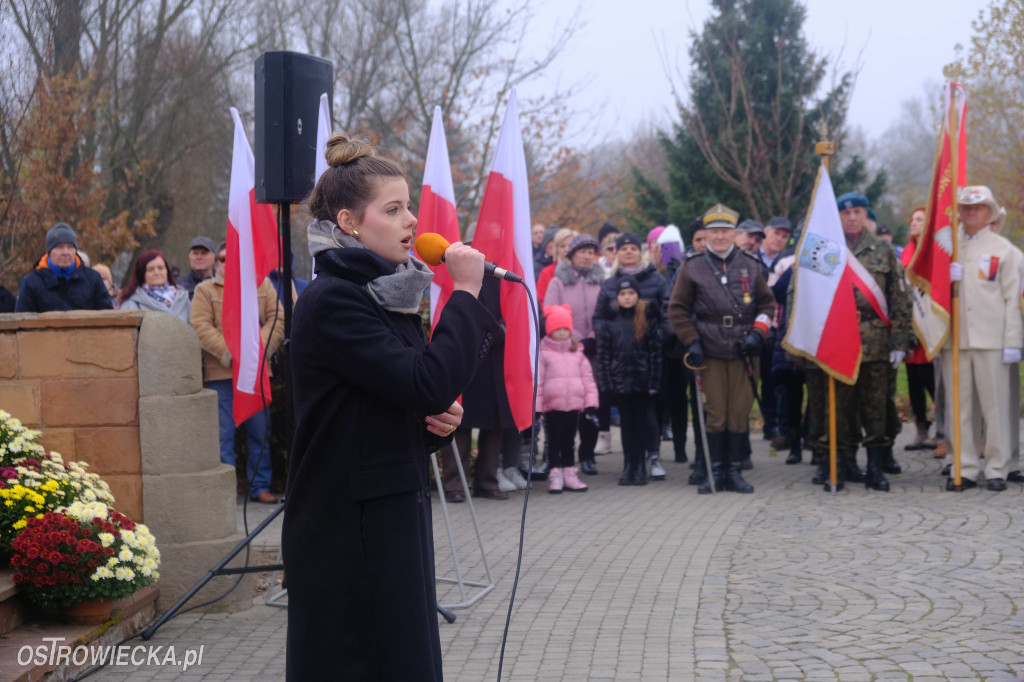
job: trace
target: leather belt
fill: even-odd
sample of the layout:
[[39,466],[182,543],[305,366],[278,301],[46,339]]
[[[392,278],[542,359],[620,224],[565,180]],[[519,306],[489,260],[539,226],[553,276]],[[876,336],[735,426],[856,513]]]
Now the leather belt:
[[730,328],[741,325],[747,316],[741,315],[720,315],[696,314],[696,320],[718,324],[724,328]]

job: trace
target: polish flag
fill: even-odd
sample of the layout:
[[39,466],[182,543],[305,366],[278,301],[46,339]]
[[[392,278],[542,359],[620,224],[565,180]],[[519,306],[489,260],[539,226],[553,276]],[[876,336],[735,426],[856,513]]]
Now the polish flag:
[[254,157],[237,110],[231,107],[231,114],[234,121],[234,140],[230,187],[227,232],[227,260],[225,264],[222,320],[224,337],[232,357],[233,395],[233,417],[237,426],[271,402],[268,367],[262,363],[264,354],[259,317],[258,287],[278,264],[278,238],[276,222],[271,205],[255,203]]
[[[327,93],[321,93],[318,114],[318,125],[315,151],[316,155],[315,162],[314,187],[327,168],[326,153],[327,143],[333,132],[333,128],[331,116],[331,105]],[[316,278],[316,263],[314,257],[311,263],[311,280]]]
[[956,83],[947,83],[945,90],[945,105],[942,130],[938,139],[927,205],[925,226],[912,259],[907,267],[907,275],[914,287],[913,326],[929,361],[939,352],[949,333],[952,304],[949,273],[957,227],[952,218],[960,190],[966,183],[966,97],[962,86]]
[[865,279],[876,285],[870,275],[849,265],[859,262],[848,253],[833,187],[824,164],[818,174],[806,223],[797,250],[797,258],[794,264],[794,291],[787,333],[782,344],[790,353],[810,359],[836,379],[852,385],[857,379],[861,357],[861,343],[854,289],[855,280],[871,293],[879,311],[886,298],[879,292],[872,292]]
[[[472,246],[484,254],[487,260],[521,277],[535,297],[527,168],[521,132],[519,125],[517,99],[513,88],[502,125],[493,162],[484,193]],[[515,424],[522,431],[533,424],[533,363],[537,339],[528,296],[522,285],[502,280],[500,284],[501,315],[506,326],[504,361],[506,390]]]
[[[435,105],[430,138],[428,145],[418,217],[417,234],[438,233],[451,244],[461,240],[456,213],[454,190],[449,158],[440,107]],[[431,329],[436,326],[442,310],[453,290],[453,282],[445,266],[428,266],[435,275],[430,285]]]

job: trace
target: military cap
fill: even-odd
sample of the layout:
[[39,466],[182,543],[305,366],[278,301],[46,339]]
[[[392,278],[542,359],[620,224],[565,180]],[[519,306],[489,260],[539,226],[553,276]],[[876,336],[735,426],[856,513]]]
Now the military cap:
[[736,228],[739,214],[731,209],[722,204],[716,204],[702,216],[703,224],[705,229],[710,229],[718,227],[732,228]]
[[749,234],[760,234],[762,238],[765,236],[763,226],[757,221],[751,219],[747,219],[737,224],[737,230],[741,232],[745,232]]
[[870,207],[870,203],[866,196],[862,194],[854,192],[849,192],[840,196],[837,200],[838,209],[842,210],[859,207],[867,209]]

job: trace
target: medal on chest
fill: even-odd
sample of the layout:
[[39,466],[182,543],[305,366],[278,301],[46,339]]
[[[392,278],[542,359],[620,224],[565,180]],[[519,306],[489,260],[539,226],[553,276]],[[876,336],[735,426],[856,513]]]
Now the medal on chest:
[[748,269],[741,269],[740,280],[742,291],[742,301],[744,304],[748,304],[752,302],[752,297],[750,291],[750,277]]

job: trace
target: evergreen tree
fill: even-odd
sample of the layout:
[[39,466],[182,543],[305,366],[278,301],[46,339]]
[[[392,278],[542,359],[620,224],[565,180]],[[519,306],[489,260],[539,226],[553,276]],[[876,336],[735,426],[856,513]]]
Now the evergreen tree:
[[719,201],[762,223],[775,214],[795,219],[805,211],[820,161],[813,151],[823,125],[840,147],[848,101],[854,76],[845,72],[831,88],[826,87],[830,72],[828,59],[811,50],[802,32],[807,10],[796,0],[712,0],[713,13],[699,34],[692,34],[688,102],[679,101],[680,122],[674,126],[672,137],[661,136],[668,156],[669,187],[666,191],[635,173],[637,203],[647,221],[688,220]]

